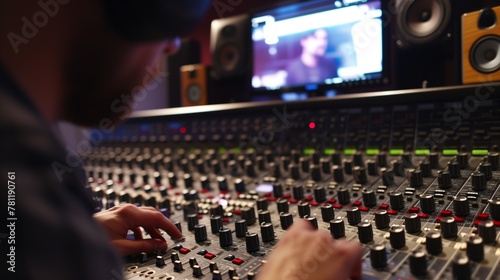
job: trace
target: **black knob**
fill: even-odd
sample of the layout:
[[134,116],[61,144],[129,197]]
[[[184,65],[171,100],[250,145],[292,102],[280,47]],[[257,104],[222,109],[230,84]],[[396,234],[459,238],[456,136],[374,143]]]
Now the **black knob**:
[[227,247],[232,245],[233,243],[232,237],[232,233],[230,229],[228,228],[221,228],[219,232],[219,243],[221,247]]
[[372,267],[377,268],[382,268],[386,266],[387,264],[387,255],[385,246],[382,244],[375,244],[370,247],[370,258]]
[[487,183],[485,174],[479,171],[474,171],[472,174],[472,186],[473,190],[478,191],[482,191],[486,189],[486,183]]
[[423,177],[430,177],[432,176],[432,172],[430,163],[426,161],[421,161],[419,165],[419,169],[421,170],[421,173]]
[[317,230],[318,228],[318,223],[316,217],[310,216],[305,217],[303,218],[308,221],[312,226],[313,228]]
[[257,167],[259,171],[265,171],[266,169],[266,164],[264,158],[261,156],[257,156],[256,159]]
[[422,186],[423,184],[423,178],[421,170],[420,170],[413,169],[408,171],[408,179],[411,187],[413,188],[417,188]]
[[460,217],[464,217],[470,214],[470,208],[469,203],[466,196],[455,196],[453,202],[453,208],[456,216]]
[[442,235],[445,238],[449,239],[456,238],[458,233],[458,227],[456,222],[454,218],[452,217],[443,217],[440,222],[441,229]]
[[218,270],[213,270],[212,273],[212,280],[222,280],[221,272]]
[[490,220],[487,221],[481,221],[478,225],[478,232],[479,236],[481,236],[484,242],[484,243],[488,244],[495,243],[497,234],[496,229],[494,223]]
[[392,161],[392,169],[394,173],[394,175],[399,176],[405,176],[405,166],[403,162],[399,160],[396,160]]
[[428,159],[432,169],[439,169],[440,167],[439,158],[439,154],[435,152],[431,152],[428,156]]
[[280,223],[283,230],[285,230],[293,224],[293,217],[291,213],[280,213]]
[[383,168],[381,169],[382,175],[382,179],[383,183],[385,186],[389,186],[393,184],[394,182],[394,174],[392,170],[389,170],[385,168]]
[[388,228],[390,223],[390,219],[388,214],[386,210],[377,210],[375,213],[375,224],[377,229],[384,229]]
[[405,240],[405,232],[404,227],[403,227],[399,225],[395,225],[391,227],[389,231],[390,235],[390,241],[391,247],[395,249],[399,249],[404,247],[406,243]]
[[275,198],[279,198],[283,196],[283,186],[280,184],[277,183],[273,185],[273,195]]
[[185,173],[183,176],[185,188],[192,188],[193,186],[193,179],[191,175],[189,173]]
[[458,162],[460,167],[463,168],[467,168],[469,165],[469,158],[468,154],[464,152],[461,152],[457,154],[457,162]]
[[485,177],[487,181],[491,179],[492,178],[493,170],[492,165],[488,162],[482,162],[479,166],[479,171],[485,174]]
[[176,221],[175,223],[174,221],[174,224],[178,230],[182,233],[182,229],[181,222],[180,221]]
[[358,208],[356,207],[351,207],[353,208],[347,209],[347,217],[349,225],[356,225],[360,223],[361,221],[361,214]]
[[206,176],[201,176],[200,178],[200,182],[203,190],[208,191],[210,191],[211,190],[210,181],[208,177]]
[[172,264],[175,264],[175,261],[181,260],[179,258],[179,256],[177,252],[173,252],[170,257]]
[[336,165],[341,165],[342,157],[341,153],[337,152],[335,152],[331,154],[331,159],[333,164]]
[[231,267],[228,269],[228,273],[229,279],[240,279],[235,269],[236,268]]
[[246,191],[246,185],[244,180],[240,178],[236,178],[234,182],[235,188],[238,193],[245,193]]
[[497,171],[500,166],[500,158],[499,153],[495,152],[492,152],[488,153],[488,161],[492,166],[493,169]]
[[164,266],[165,266],[165,262],[162,256],[158,255],[156,258],[155,262],[156,266],[160,268]]
[[222,205],[218,204],[212,204],[214,205],[210,205],[209,214],[212,216],[224,216],[224,210]]
[[397,191],[393,191],[389,193],[391,210],[392,209],[395,210],[400,210],[404,208],[404,200],[403,195],[401,192]]
[[314,195],[315,201],[319,202],[323,202],[326,201],[326,191],[324,187],[322,186],[318,186],[314,188]]
[[227,180],[226,178],[222,176],[218,176],[217,179],[219,190],[219,191],[223,192],[227,192],[228,191],[228,187]]
[[500,221],[500,198],[496,197],[496,198],[491,199],[488,204],[489,206],[489,210],[491,218],[494,220]]
[[338,202],[341,204],[346,204],[350,203],[350,194],[348,189],[343,187],[340,187],[337,192],[338,198]]
[[300,174],[298,166],[295,164],[290,164],[289,167],[290,177],[291,175],[292,179],[296,180],[300,179]]
[[196,214],[189,214],[187,217],[188,226],[188,230],[191,231],[193,231],[195,227],[195,225],[198,225],[198,215]]
[[184,270],[183,267],[183,266],[180,260],[176,260],[174,263],[174,271],[176,272],[180,272]]
[[380,167],[388,167],[387,164],[387,153],[383,152],[379,152],[381,153],[377,154],[377,162]]
[[446,170],[441,170],[443,171],[438,171],[438,185],[440,189],[447,189],[451,187],[452,185],[451,176],[450,172]]
[[401,156],[401,160],[404,166],[407,167],[411,167],[413,166],[412,161],[412,153],[410,152],[404,152]]
[[245,237],[246,244],[246,248],[247,252],[251,253],[260,250],[260,246],[259,237],[256,233],[247,233]]
[[311,179],[315,181],[320,181],[322,177],[321,175],[321,171],[320,166],[316,165],[311,165],[310,167]]
[[354,166],[358,166],[360,167],[364,166],[364,162],[363,155],[362,153],[358,151],[359,152],[354,153],[353,156],[353,160]]
[[373,231],[371,223],[367,222],[361,222],[357,225],[358,229],[358,237],[360,242],[363,243],[367,243],[373,240]]
[[328,222],[334,219],[335,213],[334,215],[334,210],[331,204],[326,203],[321,206],[322,221],[323,220],[324,222]]
[[442,238],[440,233],[436,231],[431,231],[426,234],[426,249],[429,254],[434,255],[438,255],[442,253],[443,247],[442,242]]
[[367,162],[368,175],[373,176],[378,176],[379,174],[379,168],[377,162],[373,160],[367,160],[366,164]]
[[194,226],[195,240],[197,242],[203,242],[207,240],[207,233],[206,226],[202,224],[198,224]]
[[289,211],[289,204],[287,199],[281,198],[276,201],[278,213],[288,213]]
[[203,276],[202,271],[200,265],[196,265],[198,264],[194,265],[193,265],[192,269],[193,271],[192,275],[194,276],[192,277],[198,278],[202,276]]
[[271,216],[269,211],[267,210],[259,210],[258,212],[258,216],[259,222],[260,224],[265,223],[271,223]]
[[423,275],[427,274],[427,264],[426,255],[425,251],[421,250],[422,249],[418,249],[411,252],[409,260],[411,273],[415,275],[416,276],[423,276]]
[[364,189],[363,188],[362,193],[363,204],[368,207],[372,207],[376,206],[376,196],[374,191],[370,189]]
[[263,198],[259,198],[257,201],[257,209],[260,210],[267,210],[268,208],[268,202],[266,198],[264,196]]
[[246,236],[247,231],[247,224],[246,220],[242,219],[238,219],[240,220],[235,221],[235,233],[237,237],[242,237]]
[[365,168],[364,167],[356,166],[353,169],[353,173],[354,181],[359,184],[363,184],[367,183],[367,172]]
[[299,164],[301,168],[302,172],[307,173],[309,172],[310,168],[310,162],[308,158],[302,157],[299,160]]
[[421,231],[421,221],[419,216],[415,213],[411,213],[405,216],[405,228],[408,233],[413,233],[411,234],[418,233]]
[[330,221],[330,232],[332,236],[334,239],[338,239],[341,238],[345,236],[345,225],[343,219],[339,218],[338,219],[334,219]]
[[329,160],[324,158],[323,157],[320,161],[322,172],[325,174],[331,174],[332,169],[331,168],[331,164]]
[[471,268],[469,262],[469,258],[461,253],[457,253],[459,254],[456,254],[453,260],[452,269],[454,279],[461,280],[467,280],[471,279]]
[[352,171],[353,167],[352,160],[348,159],[344,159],[346,160],[343,160],[343,165],[345,174],[352,175]]
[[281,176],[281,170],[280,165],[273,162],[272,162],[268,164],[269,168],[269,172],[271,175],[272,176],[276,178],[280,178]]
[[291,161],[290,157],[286,156],[282,156],[281,158],[281,162],[284,170],[287,171],[289,170],[289,166],[291,163]]
[[298,211],[299,217],[303,218],[305,216],[309,216],[310,214],[310,206],[308,202],[304,201],[300,202],[299,201],[298,207]]
[[434,196],[431,194],[426,194],[428,193],[420,195],[420,203],[421,211],[424,213],[429,214],[434,212],[435,210],[435,203]]
[[270,223],[263,223],[261,224],[260,225],[260,233],[262,236],[262,241],[265,242],[270,242],[274,240],[274,229],[272,224]]
[[222,216],[211,216],[210,220],[211,228],[211,232],[214,234],[219,232],[220,228],[224,227],[223,226]]
[[471,260],[478,262],[482,261],[484,258],[484,246],[483,239],[478,235],[471,235],[467,241],[467,245],[466,250],[468,258]]
[[333,178],[335,182],[340,183],[344,181],[344,174],[343,169],[342,167],[338,165],[334,165],[332,169],[333,171]]
[[448,166],[448,169],[452,178],[459,178],[461,177],[460,168],[461,170],[460,164],[456,161],[452,161],[454,162],[450,162]]
[[256,175],[256,173],[254,165],[251,161],[245,161],[244,166],[245,171],[247,175],[247,176],[251,177],[255,177]]
[[241,209],[241,218],[245,220],[248,226],[255,224],[256,220],[255,209],[252,207],[245,207]]
[[303,186],[298,185],[294,185],[292,190],[294,199],[299,200],[303,199],[304,197],[304,190]]

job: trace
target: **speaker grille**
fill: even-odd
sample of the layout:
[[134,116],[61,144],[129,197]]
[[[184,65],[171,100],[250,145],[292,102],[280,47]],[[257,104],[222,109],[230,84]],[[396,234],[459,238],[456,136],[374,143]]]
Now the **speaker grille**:
[[471,64],[473,68],[480,72],[485,73],[492,73],[500,69],[500,37],[498,36],[493,35],[489,36],[483,37],[476,42],[473,46],[470,53],[470,58]]

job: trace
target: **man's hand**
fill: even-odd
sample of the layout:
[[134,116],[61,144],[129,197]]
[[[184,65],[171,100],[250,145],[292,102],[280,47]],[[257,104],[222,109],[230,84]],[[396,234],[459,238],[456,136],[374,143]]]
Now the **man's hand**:
[[[167,244],[159,229],[163,230],[167,233],[174,239],[180,239],[182,235],[173,223],[169,220],[161,213],[153,207],[139,207],[129,204],[124,204],[112,208],[95,214],[94,218],[103,225],[112,243],[123,256],[145,252],[152,252],[160,250],[163,251],[167,249]],[[140,227],[144,228],[145,231],[149,233],[152,239],[143,239]],[[126,239],[128,230],[132,230],[135,236],[135,240]]]
[[272,252],[263,268],[258,274],[259,280],[273,279],[328,280],[337,279],[341,280],[352,279],[360,279],[361,269],[361,259],[362,253],[361,246],[357,243],[344,240],[335,240],[327,233],[322,231],[314,230],[310,223],[301,219],[294,222],[293,226],[283,236],[277,246]]

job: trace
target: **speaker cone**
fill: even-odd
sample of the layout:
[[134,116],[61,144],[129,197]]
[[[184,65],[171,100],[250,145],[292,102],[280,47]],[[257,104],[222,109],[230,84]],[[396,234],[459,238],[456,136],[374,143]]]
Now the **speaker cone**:
[[449,0],[400,0],[400,7],[397,25],[401,34],[409,43],[418,44],[426,44],[431,42],[438,38],[445,30],[451,17],[451,5]]
[[218,56],[219,64],[221,67],[223,71],[234,71],[238,64],[240,60],[240,51],[238,48],[235,44],[227,44],[221,48]]
[[491,35],[482,38],[475,42],[471,49],[470,54],[470,58],[471,64],[473,68],[480,72],[485,73],[492,73],[500,69],[500,36]]

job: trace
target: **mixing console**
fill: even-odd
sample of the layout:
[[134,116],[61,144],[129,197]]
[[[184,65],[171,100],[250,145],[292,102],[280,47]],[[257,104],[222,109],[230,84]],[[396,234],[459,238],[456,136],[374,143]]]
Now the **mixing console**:
[[112,132],[93,131],[94,150],[86,158],[89,180],[101,208],[106,209],[123,202],[156,207],[183,231],[184,239],[169,242],[169,250],[152,255],[144,254],[129,257],[125,270],[126,279],[254,279],[266,258],[289,226],[299,219],[306,219],[317,229],[331,233],[332,238],[356,240],[363,244],[363,279],[500,279],[500,248],[497,231],[500,221],[500,84],[477,86],[351,95],[299,102],[219,105],[141,112]]

